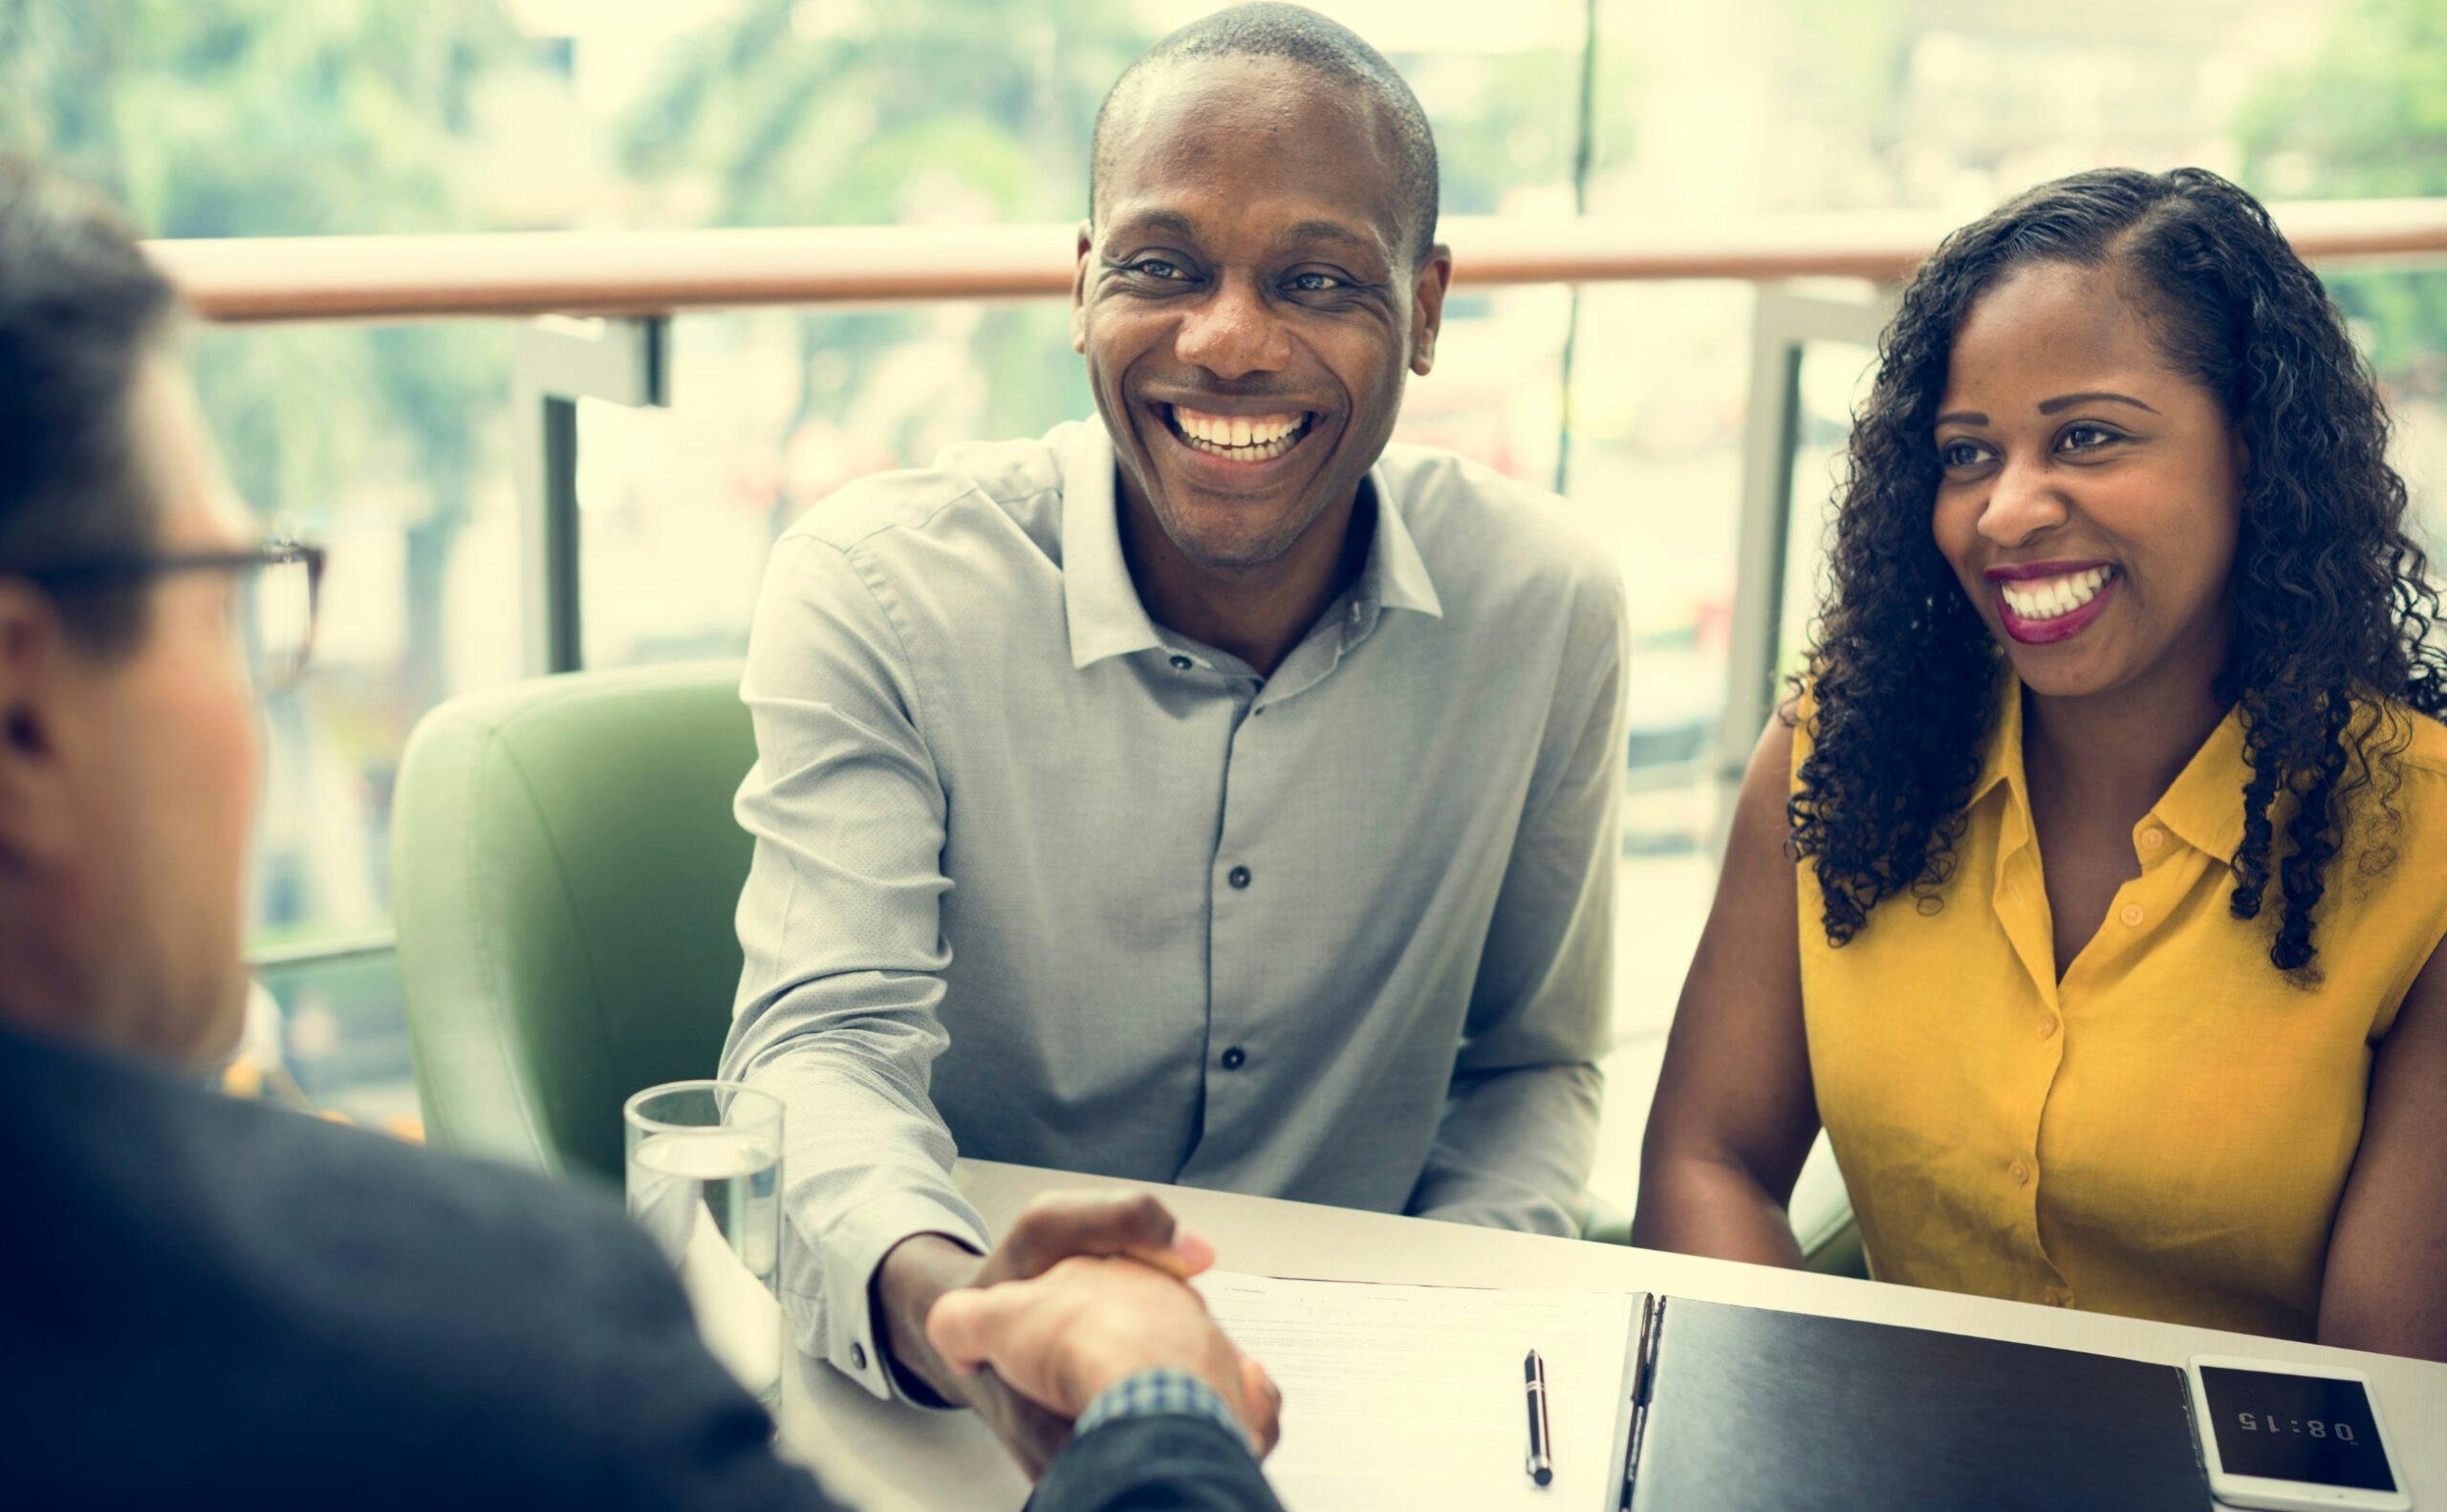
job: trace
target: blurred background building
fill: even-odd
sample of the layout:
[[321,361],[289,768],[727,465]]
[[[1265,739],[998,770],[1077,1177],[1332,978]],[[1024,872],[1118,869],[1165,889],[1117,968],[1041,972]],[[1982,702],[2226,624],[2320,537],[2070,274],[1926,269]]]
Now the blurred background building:
[[[1213,7],[1199,0],[0,0],[0,148],[30,149],[119,197],[151,236],[1061,221],[1084,212],[1087,131],[1106,85],[1146,42]],[[1585,213],[1706,227],[1797,212],[1917,210],[1966,220],[2026,184],[2087,166],[2205,164],[2278,200],[2447,195],[2447,7],[2425,0],[1519,0],[1500,6],[1397,0],[1314,0],[1385,51],[1414,83],[1439,132],[1448,213],[1554,221]],[[393,771],[410,725],[444,697],[521,676],[519,530],[510,469],[509,322],[207,328],[194,340],[201,385],[239,485],[262,513],[326,536],[336,548],[316,677],[271,710],[273,753],[250,942],[284,1010],[287,1058],[315,1099],[373,1119],[413,1112],[413,1085],[388,935],[387,838]],[[1663,1030],[1708,898],[1719,792],[1704,760],[1723,702],[1753,287],[1738,281],[1515,288],[1455,298],[1436,375],[1413,385],[1401,432],[1563,490],[1618,547],[1636,621],[1614,1086],[1600,1188],[1622,1200]],[[580,408],[586,664],[736,655],[773,534],[850,477],[925,460],[954,439],[1030,434],[1092,409],[1056,301],[683,316],[673,323],[672,409]],[[2340,271],[2329,280],[2396,406],[2400,464],[2436,537],[2447,493],[2447,270]],[[1798,551],[1809,551],[1866,352],[1813,353],[1804,367]]]

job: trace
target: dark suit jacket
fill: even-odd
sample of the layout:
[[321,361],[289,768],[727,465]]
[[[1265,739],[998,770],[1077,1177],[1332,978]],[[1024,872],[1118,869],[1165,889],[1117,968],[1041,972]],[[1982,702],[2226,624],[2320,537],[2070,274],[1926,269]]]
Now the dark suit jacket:
[[[0,1508],[299,1506],[449,1512],[469,1506],[766,1512],[836,1506],[815,1485],[770,1455],[765,1415],[699,1345],[683,1297],[658,1254],[611,1202],[519,1173],[438,1156],[389,1138],[215,1095],[135,1064],[0,1030]],[[1276,1508],[1245,1448],[1211,1422],[1166,1416],[1116,1423],[1081,1438],[1057,1460],[1032,1503],[1049,1511]]]

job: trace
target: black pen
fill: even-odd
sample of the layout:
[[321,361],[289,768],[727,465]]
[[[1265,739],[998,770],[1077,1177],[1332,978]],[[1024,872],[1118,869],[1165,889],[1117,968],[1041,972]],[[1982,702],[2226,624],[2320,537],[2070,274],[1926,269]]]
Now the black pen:
[[1533,1348],[1525,1358],[1525,1384],[1528,1430],[1528,1451],[1526,1465],[1527,1472],[1535,1484],[1542,1487],[1549,1484],[1552,1479],[1551,1449],[1548,1412],[1546,1372],[1542,1357]]

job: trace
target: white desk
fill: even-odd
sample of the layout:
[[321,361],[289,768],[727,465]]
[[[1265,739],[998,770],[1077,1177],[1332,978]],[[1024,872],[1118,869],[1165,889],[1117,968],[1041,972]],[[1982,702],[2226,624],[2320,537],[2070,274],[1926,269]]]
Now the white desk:
[[[1216,1246],[1226,1269],[1326,1279],[1476,1285],[1635,1290],[1945,1330],[2180,1365],[2189,1354],[2209,1350],[2342,1364],[2366,1372],[2377,1394],[2418,1512],[2447,1512],[2447,1367],[2222,1332],[1736,1264],[1178,1187],[1147,1186]],[[802,1358],[785,1372],[780,1438],[787,1451],[819,1467],[837,1490],[876,1508],[1016,1510],[1026,1499],[1027,1482],[1000,1445],[970,1414],[929,1413],[877,1401],[818,1361]],[[991,1227],[999,1232],[1035,1193],[1048,1188],[1127,1184],[1027,1167],[963,1161],[958,1177]]]

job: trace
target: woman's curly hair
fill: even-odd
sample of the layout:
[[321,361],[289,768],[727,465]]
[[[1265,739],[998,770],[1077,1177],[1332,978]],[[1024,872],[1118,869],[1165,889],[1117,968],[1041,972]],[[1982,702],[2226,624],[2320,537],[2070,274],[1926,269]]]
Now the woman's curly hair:
[[1812,744],[1787,809],[1794,851],[1816,870],[1830,942],[1849,942],[1879,902],[1907,889],[1932,908],[1949,878],[1991,720],[2002,655],[1936,544],[1931,524],[1940,471],[1933,423],[1956,333],[1978,298],[2011,271],[2042,262],[2114,268],[2150,299],[2149,325],[2171,364],[2209,389],[2248,450],[2232,586],[2237,623],[2214,697],[2241,707],[2250,778],[2237,798],[2245,817],[2230,907],[2237,918],[2257,918],[2274,875],[2281,907],[2269,958],[2280,970],[2305,973],[2315,958],[2314,915],[2365,789],[2392,828],[2398,756],[2412,737],[2401,707],[2437,715],[2447,703],[2447,659],[2430,637],[2440,608],[2424,555],[2405,530],[2407,488],[2384,459],[2389,421],[2376,387],[2324,290],[2254,199],[2213,172],[2111,169],[2081,173],[2032,189],[1945,239],[1911,281],[1881,341],[1874,387],[1855,421],[1832,529],[1830,593],[1808,654]]

